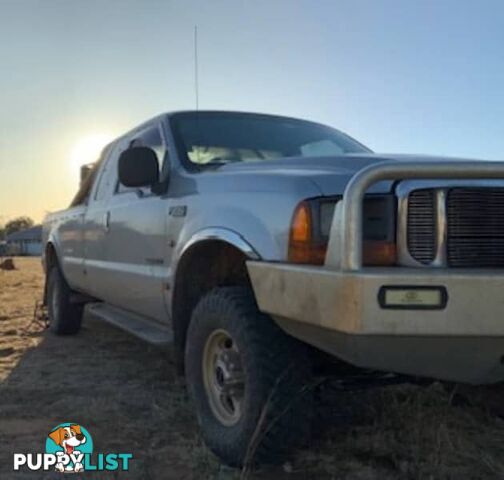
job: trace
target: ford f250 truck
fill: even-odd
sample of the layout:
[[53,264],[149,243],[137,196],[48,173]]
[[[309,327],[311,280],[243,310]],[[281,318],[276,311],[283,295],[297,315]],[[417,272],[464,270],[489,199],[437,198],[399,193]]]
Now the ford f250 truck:
[[107,146],[68,209],[48,215],[44,223],[44,265],[47,278],[45,296],[52,330],[57,334],[77,334],[84,310],[160,346],[173,342],[179,367],[183,368],[205,442],[224,462],[234,465],[266,460],[305,437],[312,397],[309,385],[321,361],[374,371],[471,383],[489,383],[504,380],[504,206],[504,164],[497,162],[456,160],[419,156],[378,155],[340,131],[316,123],[269,115],[210,111],[166,113],[141,125]]

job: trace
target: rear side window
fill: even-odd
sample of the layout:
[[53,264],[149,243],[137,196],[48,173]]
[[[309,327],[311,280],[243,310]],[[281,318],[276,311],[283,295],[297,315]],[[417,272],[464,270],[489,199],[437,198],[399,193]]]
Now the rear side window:
[[110,150],[110,146],[106,146],[100,155],[99,159],[93,164],[89,173],[87,177],[81,184],[79,190],[74,198],[71,203],[70,207],[87,204],[89,200],[91,194],[92,188],[96,180],[101,165],[104,161],[106,159],[107,155]]
[[94,194],[94,201],[99,202],[105,200],[107,196],[112,194],[113,189],[112,185],[116,178],[114,167],[117,163],[117,159],[120,152],[119,144],[117,143],[109,150],[110,154],[104,161],[103,167],[99,173],[97,187]]
[[[132,139],[129,144],[129,148],[140,146],[149,147],[155,152],[158,160],[160,176],[162,179],[163,165],[167,151],[158,126],[154,127],[151,127],[141,132]],[[116,192],[120,193],[132,191],[138,191],[138,189],[127,187],[118,182]],[[150,192],[148,188],[141,189],[145,193]]]

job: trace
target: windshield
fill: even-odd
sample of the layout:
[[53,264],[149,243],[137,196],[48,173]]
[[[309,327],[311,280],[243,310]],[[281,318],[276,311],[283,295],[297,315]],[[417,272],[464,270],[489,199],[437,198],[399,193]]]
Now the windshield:
[[175,114],[171,120],[174,133],[180,153],[183,157],[193,164],[202,165],[217,165],[236,162],[260,161],[290,157],[313,157],[339,155],[350,153],[367,153],[371,151],[348,136],[330,127],[306,121],[275,116],[255,114],[211,112],[186,112]]

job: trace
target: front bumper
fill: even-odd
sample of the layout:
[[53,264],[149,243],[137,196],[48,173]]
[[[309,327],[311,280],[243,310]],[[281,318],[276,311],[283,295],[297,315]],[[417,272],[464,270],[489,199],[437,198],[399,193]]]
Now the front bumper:
[[[501,316],[504,311],[504,273],[490,270],[469,271],[436,269],[372,268],[349,272],[320,267],[249,261],[248,268],[259,308],[272,316],[285,331],[302,340],[357,366],[406,374],[474,384],[492,383],[504,380],[504,320]],[[437,310],[389,309],[381,307],[378,297],[382,286],[443,286],[447,293],[446,307]]]

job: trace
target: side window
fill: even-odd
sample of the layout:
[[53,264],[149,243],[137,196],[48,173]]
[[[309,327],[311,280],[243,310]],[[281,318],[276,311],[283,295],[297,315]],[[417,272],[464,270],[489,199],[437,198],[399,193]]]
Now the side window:
[[[159,167],[160,178],[162,178],[163,165],[167,151],[160,132],[159,128],[157,127],[151,127],[138,133],[137,135],[132,138],[129,144],[129,148],[137,146],[143,146],[151,148],[156,153],[158,161]],[[118,182],[116,192],[120,193],[132,191],[136,191],[139,189],[133,189],[123,185]],[[150,188],[142,188],[143,194],[150,193]]]
[[119,144],[116,144],[111,148],[109,156],[106,159],[102,169],[99,174],[98,183],[94,195],[94,201],[99,202],[104,200],[110,193],[112,188],[112,184],[116,181],[116,176],[114,166],[116,165],[118,156],[120,151]]
[[99,159],[93,164],[89,164],[90,170],[87,176],[83,182],[82,180],[79,190],[72,201],[70,207],[87,204],[90,198],[93,186],[95,182],[102,163],[107,158],[107,154],[111,147],[106,146],[100,155]]

